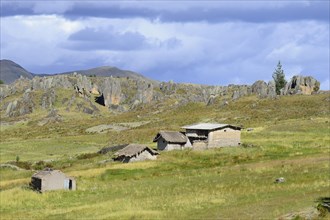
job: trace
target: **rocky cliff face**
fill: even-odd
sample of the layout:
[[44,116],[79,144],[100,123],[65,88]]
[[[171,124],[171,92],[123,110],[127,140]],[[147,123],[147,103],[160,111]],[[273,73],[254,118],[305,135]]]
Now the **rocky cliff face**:
[[[34,77],[33,80],[22,78],[9,85],[0,85],[0,100],[6,116],[11,117],[19,116],[33,112],[34,108],[39,105],[41,109],[53,109],[57,96],[56,92],[59,89],[64,89],[72,92],[71,98],[62,99],[62,104],[66,106],[67,111],[76,110],[89,114],[93,114],[98,112],[97,103],[105,106],[114,111],[128,111],[140,105],[155,102],[161,103],[169,99],[176,100],[176,104],[184,104],[190,102],[203,102],[208,105],[214,105],[219,99],[223,103],[228,104],[228,101],[234,101],[242,97],[250,95],[256,95],[260,98],[276,98],[275,81],[265,82],[260,80],[251,85],[208,86],[204,85],[188,84],[182,84],[170,82],[157,83],[138,79],[105,77],[88,77],[78,74],[60,75],[44,77]],[[297,94],[311,94],[318,91],[320,83],[312,77],[294,76],[282,91],[282,95]],[[6,98],[16,94],[22,94],[21,98],[16,99],[12,101],[3,103]],[[33,102],[34,92],[41,92],[41,96],[36,104]],[[78,101],[77,97],[81,97]]]

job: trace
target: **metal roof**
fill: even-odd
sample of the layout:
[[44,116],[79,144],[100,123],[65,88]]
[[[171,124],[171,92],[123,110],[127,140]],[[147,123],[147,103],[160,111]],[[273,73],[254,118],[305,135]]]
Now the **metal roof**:
[[173,131],[162,131],[158,133],[154,139],[153,142],[157,142],[160,137],[163,137],[167,142],[172,143],[181,143],[183,144],[187,142],[187,137],[183,134],[179,132]]
[[201,130],[214,130],[223,128],[228,127],[237,128],[235,129],[240,129],[240,127],[235,126],[227,124],[210,123],[199,123],[197,124],[189,125],[181,127],[184,129]]

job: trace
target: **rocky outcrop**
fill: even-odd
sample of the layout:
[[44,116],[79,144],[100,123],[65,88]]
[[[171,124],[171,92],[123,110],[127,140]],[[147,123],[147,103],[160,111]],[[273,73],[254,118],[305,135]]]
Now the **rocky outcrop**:
[[259,98],[275,98],[276,96],[276,90],[275,83],[272,79],[268,84],[260,79],[253,84],[251,88],[252,90],[252,94],[255,94],[259,96]]
[[266,98],[268,93],[267,94],[268,90],[268,86],[267,83],[261,80],[259,80],[255,82],[252,86],[252,93],[256,94],[261,98]]
[[108,107],[109,107],[112,105],[118,105],[121,103],[122,99],[122,93],[120,81],[119,79],[111,78],[106,78],[104,81],[104,82],[100,89],[102,94],[103,94],[104,100],[104,105]]
[[154,89],[152,84],[145,81],[138,81],[136,82],[137,86],[136,100],[137,100],[141,103],[145,104],[146,103],[150,103],[153,99],[153,91]]
[[268,98],[275,98],[277,96],[276,91],[276,87],[275,82],[276,81],[272,80],[268,82],[267,94]]
[[49,89],[51,90],[47,90],[42,94],[41,99],[40,106],[41,104],[42,109],[47,109],[52,108],[56,100],[56,94],[54,89]]
[[177,84],[172,81],[168,81],[170,82],[164,82],[160,83],[159,88],[162,92],[168,95],[171,94],[175,93],[177,88]]
[[251,94],[252,92],[251,86],[244,85],[236,86],[238,85],[234,86],[234,91],[232,96],[232,100],[235,100],[240,98]]
[[26,90],[31,88],[31,80],[28,79],[23,77],[21,77],[18,79],[13,83],[9,85],[0,85],[0,100],[1,100],[7,97],[16,93],[22,92],[26,91]]
[[296,75],[298,76],[293,76],[291,80],[286,84],[282,93],[284,94],[282,95],[290,95],[297,94],[310,95],[314,92],[316,92],[319,90],[320,86],[320,82],[310,76],[304,77],[305,76]]
[[62,116],[58,114],[58,110],[55,109],[51,109],[46,117],[42,120],[38,122],[38,123],[39,126],[43,126],[47,124],[53,123],[57,123],[62,122]]
[[32,83],[31,88],[34,90],[42,89],[45,90],[53,88],[61,88],[66,89],[73,88],[73,83],[69,81],[69,76],[65,75],[55,75],[57,76],[39,77],[34,77],[32,80],[31,85]]
[[[94,114],[99,111],[97,103],[107,107],[110,111],[117,112],[123,112],[128,111],[149,103],[153,102],[160,105],[168,100],[172,100],[173,106],[177,106],[184,105],[190,102],[201,102],[210,105],[218,104],[222,106],[228,105],[232,101],[239,99],[245,96],[256,95],[260,98],[276,98],[275,86],[275,82],[271,81],[267,83],[261,80],[257,81],[252,85],[242,85],[212,86],[182,83],[166,82],[158,83],[147,81],[128,78],[98,77],[89,77],[78,74],[73,74],[69,75],[60,75],[41,77],[34,77],[32,80],[21,78],[9,85],[0,85],[0,101],[7,100],[5,98],[14,94],[18,95],[24,93],[22,98],[2,104],[0,110],[5,111],[5,115],[12,117],[31,113],[35,107],[32,101],[31,96],[35,94],[37,104],[43,109],[53,109],[57,97],[56,94],[57,91],[59,96],[65,94],[66,97],[61,97],[61,103],[65,106],[67,111],[74,110],[88,114]],[[286,86],[282,91],[282,95],[295,94],[311,94],[319,89],[320,83],[312,77],[295,76],[288,82]],[[65,90],[60,92],[59,88]]]
[[7,106],[5,115],[9,117],[16,117],[28,114],[33,112],[34,106],[34,105],[31,92],[32,91],[28,90],[23,94],[23,96],[21,99],[13,101],[14,102],[9,102]]

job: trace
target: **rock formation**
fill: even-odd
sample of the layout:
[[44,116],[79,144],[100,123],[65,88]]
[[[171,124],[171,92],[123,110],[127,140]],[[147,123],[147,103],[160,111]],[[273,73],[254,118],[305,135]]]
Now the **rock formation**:
[[13,102],[9,102],[6,109],[5,115],[9,117],[16,117],[31,113],[33,112],[34,106],[33,100],[32,97],[31,92],[32,91],[28,90],[23,94],[23,96],[21,99],[12,101]]
[[118,105],[121,103],[122,99],[122,94],[120,81],[121,80],[110,77],[105,79],[103,84],[100,89],[102,94],[103,94],[105,107],[106,106],[109,107],[112,105]]
[[267,96],[268,88],[267,83],[261,80],[259,80],[255,82],[252,86],[252,93],[256,94],[261,98],[266,98]]
[[52,108],[53,104],[54,105],[56,98],[55,90],[53,89],[49,89],[51,90],[46,90],[43,94],[41,98],[41,107],[44,109]]
[[283,95],[290,95],[297,94],[310,95],[314,92],[316,92],[319,90],[320,86],[320,82],[310,76],[304,77],[305,76],[295,75],[297,76],[293,76],[291,80],[288,82],[284,88],[283,93]]
[[[9,85],[0,85],[0,100],[1,106],[0,110],[3,111],[5,116],[13,117],[31,113],[36,108],[40,107],[41,109],[48,110],[53,108],[58,94],[61,99],[62,106],[65,106],[67,111],[77,111],[93,115],[99,112],[98,104],[108,107],[112,112],[120,112],[132,110],[142,105],[154,102],[160,105],[170,99],[174,101],[172,106],[177,106],[184,105],[190,102],[201,102],[210,105],[218,104],[222,106],[228,105],[231,100],[236,100],[248,95],[256,95],[260,98],[274,98],[277,96],[275,90],[275,82],[271,81],[267,83],[261,80],[256,81],[253,85],[243,85],[211,86],[183,83],[165,82],[159,83],[139,79],[104,77],[89,77],[78,74],[71,74],[69,75],[61,75],[38,77],[31,79],[21,78]],[[282,90],[282,95],[299,94],[311,94],[318,91],[320,83],[312,77],[294,76]],[[21,96],[15,100],[5,101],[10,95]],[[36,99],[37,107],[33,101],[33,97]]]

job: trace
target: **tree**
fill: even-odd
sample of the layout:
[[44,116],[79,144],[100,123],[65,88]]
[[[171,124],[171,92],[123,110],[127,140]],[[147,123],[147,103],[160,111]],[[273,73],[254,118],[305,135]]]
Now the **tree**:
[[272,76],[275,82],[276,89],[276,93],[279,95],[280,95],[280,91],[286,84],[285,75],[281,65],[280,60],[277,65],[277,69],[276,67],[275,71]]
[[4,84],[5,83],[1,80],[0,79],[0,84]]

